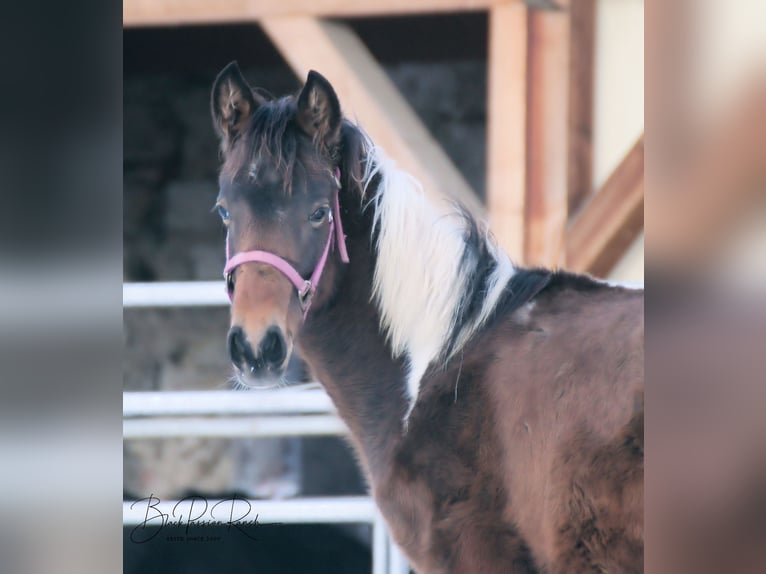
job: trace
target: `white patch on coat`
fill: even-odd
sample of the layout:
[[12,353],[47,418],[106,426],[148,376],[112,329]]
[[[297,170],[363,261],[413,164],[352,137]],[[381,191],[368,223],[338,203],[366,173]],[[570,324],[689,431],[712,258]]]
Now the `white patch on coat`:
[[[481,311],[472,323],[463,327],[448,355],[447,348],[455,330],[458,311],[465,302],[466,293],[478,261],[466,261],[463,257],[467,225],[464,217],[455,210],[446,215],[435,208],[426,197],[420,184],[414,177],[401,170],[377,148],[368,142],[368,157],[363,182],[365,205],[374,210],[373,234],[377,232],[377,257],[374,272],[372,296],[380,312],[381,328],[390,342],[395,357],[406,353],[409,360],[407,387],[409,402],[408,417],[417,399],[421,379],[427,368],[435,361],[444,362],[460,350],[493,311],[514,271],[511,261],[494,243],[487,231],[485,239],[489,250],[497,264],[490,278]],[[375,175],[380,177],[377,189],[367,190]]]

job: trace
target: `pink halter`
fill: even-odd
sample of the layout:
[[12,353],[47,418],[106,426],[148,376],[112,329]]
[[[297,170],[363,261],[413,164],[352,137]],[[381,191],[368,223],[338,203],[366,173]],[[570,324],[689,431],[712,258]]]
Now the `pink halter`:
[[[284,259],[277,255],[266,251],[257,250],[242,252],[230,257],[228,235],[226,239],[226,263],[223,273],[226,283],[226,288],[230,301],[233,297],[233,290],[229,286],[233,284],[231,275],[239,265],[249,262],[257,262],[269,264],[285,275],[296,288],[299,302],[306,318],[312,299],[324,269],[330,251],[337,240],[341,260],[345,263],[349,262],[340,215],[338,192],[334,193],[333,209],[330,215],[330,225],[329,234],[322,254],[309,280],[304,279],[294,267]],[[337,188],[340,189],[340,170],[336,167],[333,174]]]

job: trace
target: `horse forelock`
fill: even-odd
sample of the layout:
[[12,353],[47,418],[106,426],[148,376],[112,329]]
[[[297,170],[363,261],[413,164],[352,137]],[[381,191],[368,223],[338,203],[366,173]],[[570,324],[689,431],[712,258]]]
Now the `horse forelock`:
[[266,165],[277,172],[283,182],[283,190],[286,195],[292,194],[292,184],[295,167],[298,162],[298,154],[300,133],[295,122],[296,105],[294,96],[286,96],[279,99],[263,103],[254,112],[241,136],[233,144],[231,150],[224,159],[221,175],[231,180],[240,179],[256,180]]

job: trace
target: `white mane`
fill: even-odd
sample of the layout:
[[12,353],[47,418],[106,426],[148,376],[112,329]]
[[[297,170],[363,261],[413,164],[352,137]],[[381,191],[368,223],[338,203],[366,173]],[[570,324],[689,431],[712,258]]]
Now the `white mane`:
[[446,214],[437,210],[425,196],[419,182],[409,174],[398,169],[393,161],[385,157],[381,150],[369,144],[363,187],[365,194],[374,177],[379,176],[379,184],[368,201],[374,212],[373,237],[377,231],[377,258],[374,271],[373,298],[380,312],[381,328],[388,337],[395,357],[406,353],[409,359],[408,390],[410,403],[407,417],[416,401],[422,376],[432,361],[445,361],[455,355],[485,321],[494,309],[514,269],[509,257],[497,247],[485,229],[484,236],[487,250],[495,263],[494,270],[486,282],[480,311],[469,324],[457,325],[456,320],[471,294],[468,290],[480,259],[466,250],[466,235],[469,230],[466,217],[455,208]]

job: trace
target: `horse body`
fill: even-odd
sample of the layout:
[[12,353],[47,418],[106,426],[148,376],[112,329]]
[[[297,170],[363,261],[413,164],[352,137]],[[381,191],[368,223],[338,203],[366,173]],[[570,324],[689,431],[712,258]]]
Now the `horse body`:
[[[318,247],[333,230],[314,208],[332,201],[329,173],[338,168],[342,174],[339,196],[350,262],[329,261],[304,321],[290,283],[263,263],[248,263],[228,277],[232,298],[232,358],[247,383],[248,372],[267,375],[278,371],[292,342],[328,392],[348,427],[373,495],[396,540],[418,572],[425,574],[519,572],[641,572],[643,557],[643,294],[567,273],[514,268],[467,214],[450,219],[434,214],[405,178],[378,156],[358,128],[341,120],[338,101],[326,80],[312,75],[298,98],[269,103],[257,101],[237,70],[226,69],[213,86],[213,114],[225,145],[221,201],[239,208],[228,223],[231,250],[269,249],[292,261],[305,278],[319,257]],[[311,227],[289,236],[284,224],[293,212],[311,213]],[[275,190],[289,172],[293,188],[288,195]]]
[[[449,364],[432,370],[423,378],[419,397],[403,434],[402,416],[406,409],[406,364],[392,360],[390,350],[379,332],[376,311],[370,300],[369,277],[351,275],[341,291],[358,302],[351,313],[344,307],[311,316],[298,340],[298,347],[328,391],[350,429],[375,498],[396,539],[419,572],[642,572],[642,421],[639,398],[643,375],[641,294],[566,275],[519,271],[547,284],[529,301],[508,301],[509,311],[503,312]],[[351,256],[356,262],[370,249],[351,245]],[[377,337],[379,343],[372,354],[369,339]]]

